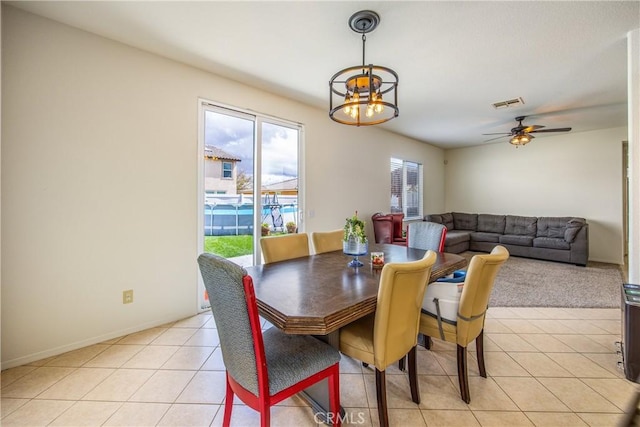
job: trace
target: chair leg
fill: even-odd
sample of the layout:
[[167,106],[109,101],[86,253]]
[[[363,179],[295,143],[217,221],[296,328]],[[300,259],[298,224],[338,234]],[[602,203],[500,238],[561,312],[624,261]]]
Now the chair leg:
[[483,330],[481,330],[480,333],[476,339],[476,343],[477,357],[479,372],[481,377],[487,378],[484,360],[483,343]]
[[379,371],[376,367],[376,384],[377,402],[378,408],[379,422],[381,427],[388,427],[389,425],[387,406],[386,391],[386,382],[385,371]]
[[[226,385],[226,389],[225,406],[223,422],[223,427],[229,427],[234,397],[234,393],[227,378]],[[228,372],[227,375],[228,377]]]
[[423,334],[419,334],[419,340],[425,349],[430,350],[432,345],[432,341],[431,337],[427,336]]
[[262,408],[260,412],[260,427],[270,427],[270,407]]
[[398,360],[398,368],[399,370],[404,372],[406,368],[405,366],[405,362],[406,360],[404,355],[403,357]]
[[330,408],[331,414],[333,415],[332,424],[337,427],[341,426],[340,402],[339,379],[339,370],[338,366],[336,366],[334,374],[328,377]]
[[467,365],[467,356],[466,347],[463,347],[458,344],[457,347],[457,362],[458,372],[459,384],[461,395],[462,400],[466,403],[470,403],[470,396],[468,384]]
[[416,354],[417,346],[415,346],[408,352],[408,363],[409,379],[412,399],[414,403],[419,404],[420,402],[420,396],[418,380],[417,375],[417,359]]

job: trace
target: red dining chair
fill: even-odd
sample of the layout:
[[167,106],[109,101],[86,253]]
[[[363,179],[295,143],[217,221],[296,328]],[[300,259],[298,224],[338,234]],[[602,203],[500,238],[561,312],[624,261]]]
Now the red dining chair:
[[330,407],[329,419],[334,421],[334,425],[340,425],[339,366],[340,355],[337,349],[311,336],[301,335],[288,335],[273,326],[262,333],[252,279],[243,268],[221,257],[211,254],[201,254],[197,259],[210,302],[219,337],[223,360],[226,370],[226,393],[223,426],[230,426],[234,395],[238,396],[245,404],[260,413],[260,426],[270,426],[270,407],[322,380],[328,379]]

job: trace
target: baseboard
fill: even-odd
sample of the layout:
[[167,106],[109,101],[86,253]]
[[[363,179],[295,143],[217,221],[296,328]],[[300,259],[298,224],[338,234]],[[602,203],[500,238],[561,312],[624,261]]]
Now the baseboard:
[[[24,365],[44,359],[62,354],[85,347],[134,333],[180,320],[184,318],[167,317],[148,322],[121,330],[115,331],[109,333],[79,341],[73,343],[42,351],[6,361],[2,361],[0,368],[2,370]],[[193,315],[198,314],[194,312]]]

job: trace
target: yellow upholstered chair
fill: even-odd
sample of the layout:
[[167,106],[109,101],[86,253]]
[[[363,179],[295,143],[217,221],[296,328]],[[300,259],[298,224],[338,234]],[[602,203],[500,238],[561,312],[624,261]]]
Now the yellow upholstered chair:
[[436,260],[436,253],[428,250],[422,260],[403,263],[389,263],[384,266],[381,273],[376,312],[347,325],[340,329],[339,348],[342,353],[375,367],[378,412],[381,427],[388,426],[385,369],[408,354],[409,377],[412,400],[416,403],[420,403],[416,367],[416,351],[418,328],[423,297],[431,273],[431,269]]
[[309,255],[309,248],[308,235],[305,233],[290,234],[268,237],[262,237],[260,241],[261,249],[266,264],[285,260],[307,256]]
[[344,249],[343,248],[344,229],[339,229],[334,231],[322,232],[311,232],[311,238],[313,243],[314,249],[316,254],[327,252],[335,251]]
[[[429,348],[430,337],[440,338],[445,341],[457,344],[457,362],[458,374],[461,397],[466,403],[470,402],[467,367],[467,347],[472,341],[476,341],[477,356],[479,372],[482,377],[486,378],[483,348],[483,331],[486,312],[496,276],[500,268],[510,255],[507,249],[499,245],[494,248],[490,254],[477,255],[473,256],[468,267],[457,311],[457,318],[455,322],[423,311],[420,317],[420,333],[426,335],[427,348]],[[457,286],[454,282],[449,286]]]

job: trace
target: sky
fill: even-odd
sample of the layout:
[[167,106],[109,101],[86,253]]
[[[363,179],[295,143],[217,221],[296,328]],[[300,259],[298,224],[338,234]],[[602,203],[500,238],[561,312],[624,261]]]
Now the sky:
[[[215,146],[230,154],[237,156],[242,160],[238,165],[239,170],[249,175],[253,175],[253,148],[254,126],[253,120],[246,119],[210,111],[205,111],[205,144]],[[262,132],[263,184],[268,184],[298,177],[298,151],[297,130],[269,123],[263,123]]]

